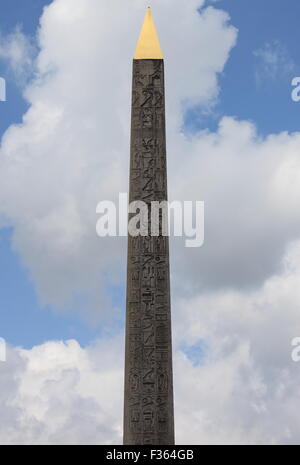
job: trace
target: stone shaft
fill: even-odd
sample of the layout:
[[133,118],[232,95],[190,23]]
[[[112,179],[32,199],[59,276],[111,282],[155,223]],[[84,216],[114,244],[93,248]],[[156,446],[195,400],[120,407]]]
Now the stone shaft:
[[[171,318],[170,307],[169,238],[162,234],[162,215],[159,219],[159,236],[151,236],[151,221],[149,221],[149,235],[134,237],[128,234],[128,254],[126,322],[125,375],[124,417],[124,444],[133,445],[151,444],[156,445],[174,445],[173,379],[172,368]],[[144,201],[149,207],[152,201],[167,201],[166,141],[165,118],[164,61],[160,59],[140,59],[133,62],[130,180],[130,201]]]

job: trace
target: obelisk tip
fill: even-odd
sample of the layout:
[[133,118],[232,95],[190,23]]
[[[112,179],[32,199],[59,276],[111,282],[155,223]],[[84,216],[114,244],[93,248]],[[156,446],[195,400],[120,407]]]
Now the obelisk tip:
[[134,55],[134,59],[163,59],[163,56],[157,32],[155,24],[152,15],[150,6],[148,7],[146,13],[143,25],[140,34],[136,50]]

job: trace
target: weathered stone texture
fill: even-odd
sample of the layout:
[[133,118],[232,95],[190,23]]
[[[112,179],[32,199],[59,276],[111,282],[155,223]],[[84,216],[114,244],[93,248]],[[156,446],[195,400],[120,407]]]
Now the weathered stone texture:
[[[156,237],[146,236],[128,237],[127,307],[126,312],[125,394],[124,403],[124,444],[139,445],[145,444],[162,445],[174,444],[173,388],[169,267],[169,238],[162,235],[160,223],[160,235]],[[146,202],[167,200],[166,138],[165,123],[164,60],[148,60],[133,60],[132,114],[130,178],[130,201],[139,200]]]

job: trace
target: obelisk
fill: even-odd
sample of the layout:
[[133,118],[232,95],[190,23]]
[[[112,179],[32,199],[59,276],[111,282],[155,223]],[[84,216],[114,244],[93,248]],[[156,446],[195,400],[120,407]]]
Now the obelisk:
[[[148,235],[134,236],[128,233],[128,251],[126,325],[125,374],[124,419],[124,444],[135,445],[151,444],[156,445],[174,445],[174,419],[171,328],[170,298],[169,239],[162,231],[162,216],[159,215],[159,235],[151,236],[151,220],[149,224]],[[166,139],[165,110],[164,61],[155,25],[148,7],[133,61],[130,180],[130,188],[129,201],[144,201],[149,207],[153,201],[167,201]]]

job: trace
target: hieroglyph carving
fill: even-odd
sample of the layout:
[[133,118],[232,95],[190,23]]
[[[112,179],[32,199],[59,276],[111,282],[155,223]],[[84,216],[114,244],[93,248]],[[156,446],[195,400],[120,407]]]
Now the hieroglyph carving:
[[[155,237],[149,236],[141,236],[133,237],[128,235],[128,264],[127,287],[125,381],[124,422],[124,444],[174,444],[173,386],[170,299],[169,264],[169,245],[168,238],[161,235]],[[164,67],[163,60],[151,60],[133,60],[132,120],[130,176],[130,190],[129,201],[142,200],[147,203],[167,200],[166,144],[165,123]],[[149,235],[152,228],[149,224]]]

